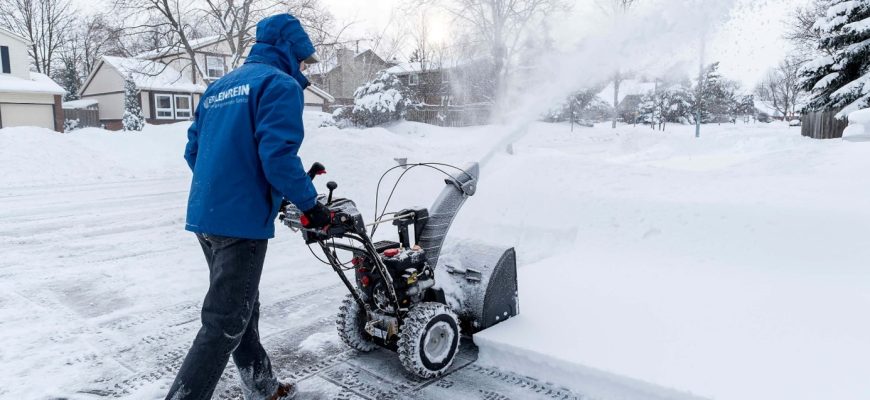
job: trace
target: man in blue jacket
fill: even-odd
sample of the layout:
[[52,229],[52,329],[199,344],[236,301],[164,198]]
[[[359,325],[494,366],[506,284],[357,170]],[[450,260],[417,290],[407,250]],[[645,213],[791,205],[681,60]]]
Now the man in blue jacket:
[[273,374],[269,358],[260,343],[258,329],[259,306],[258,289],[268,240],[274,236],[274,223],[283,197],[305,212],[311,228],[322,228],[329,223],[329,211],[316,200],[317,194],[297,154],[303,139],[303,91],[309,83],[302,73],[307,63],[316,62],[315,51],[308,36],[297,19],[286,13],[265,18],[257,24],[256,41],[244,65],[211,85],[203,95],[195,114],[195,120],[189,130],[185,158],[193,172],[187,215],[186,229],[195,233],[203,249],[210,273],[210,286],[202,306],[202,325],[166,399],[210,399],[231,354],[239,371],[245,398],[251,400],[292,399],[297,390],[294,383],[280,383]]

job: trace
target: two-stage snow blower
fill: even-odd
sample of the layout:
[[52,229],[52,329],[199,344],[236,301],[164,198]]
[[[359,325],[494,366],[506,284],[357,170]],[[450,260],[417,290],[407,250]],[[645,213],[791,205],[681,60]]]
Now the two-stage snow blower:
[[[458,350],[461,333],[471,335],[518,314],[516,256],[513,248],[500,248],[478,244],[461,244],[451,251],[449,262],[439,263],[445,238],[454,218],[466,199],[475,193],[479,176],[479,166],[475,163],[464,169],[440,163],[400,165],[385,172],[380,181],[391,171],[401,168],[405,170],[397,180],[383,210],[372,223],[366,225],[353,200],[332,197],[337,185],[334,181],[327,184],[330,193],[317,198],[331,210],[331,223],[322,230],[307,229],[305,216],[290,203],[282,205],[280,218],[286,226],[302,232],[306,244],[319,246],[329,264],[350,292],[341,305],[336,322],[339,336],[351,348],[364,352],[371,351],[380,346],[397,352],[400,360],[406,370],[422,378],[440,377],[451,366]],[[412,208],[390,213],[386,211],[393,193],[404,175],[416,167],[431,167],[447,176],[445,187],[430,209]],[[397,241],[380,241],[373,243],[371,239],[379,225],[389,223],[397,227]],[[312,178],[326,171],[321,164],[315,163],[308,174]],[[350,253],[348,262],[342,262],[338,252]],[[345,274],[355,270],[353,279]]]

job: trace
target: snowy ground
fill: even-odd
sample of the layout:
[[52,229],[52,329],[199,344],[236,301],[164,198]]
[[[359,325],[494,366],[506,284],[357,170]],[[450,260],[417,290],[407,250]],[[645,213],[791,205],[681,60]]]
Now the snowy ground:
[[[666,134],[635,127],[581,129],[571,133],[565,125],[534,124],[510,154],[500,153],[484,166],[479,192],[460,214],[451,239],[473,238],[518,247],[522,315],[475,338],[481,353],[474,373],[491,374],[492,366],[563,385],[588,398],[687,398],[693,396],[721,399],[865,399],[869,394],[870,324],[865,315],[870,306],[870,246],[865,245],[870,229],[870,144],[802,139],[797,131],[780,125],[709,126],[698,141],[689,127],[672,127]],[[108,396],[153,399],[162,395],[198,327],[198,308],[206,286],[206,269],[194,237],[182,229],[189,174],[183,160],[184,125],[152,127],[140,134],[110,133],[91,129],[67,135],[13,128],[0,131],[0,304],[0,398],[90,398]],[[281,229],[271,243],[261,289],[263,337],[280,373],[299,377],[320,359],[346,354],[331,329],[332,308],[343,293],[331,271],[313,259],[294,233]],[[374,187],[381,172],[394,164],[393,158],[460,163],[479,159],[512,130],[498,126],[446,130],[412,123],[367,130],[317,129],[317,114],[311,114],[303,160],[324,162],[341,195],[355,199],[364,211],[374,207]],[[442,185],[436,174],[421,171],[402,183],[394,206],[428,205]],[[528,398],[527,394],[493,391],[475,391],[482,398]],[[230,368],[220,396],[237,396]]]

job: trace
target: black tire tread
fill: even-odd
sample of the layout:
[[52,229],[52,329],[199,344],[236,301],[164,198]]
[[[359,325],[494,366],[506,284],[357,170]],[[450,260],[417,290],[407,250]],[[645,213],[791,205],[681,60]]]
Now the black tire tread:
[[359,319],[361,311],[359,306],[352,294],[348,294],[342,302],[336,320],[336,327],[340,338],[345,344],[351,348],[361,352],[370,352],[376,348],[377,344],[373,342],[370,336],[361,328]]
[[[407,371],[422,378],[434,378],[443,375],[451,366],[457,353],[461,336],[458,317],[449,307],[441,303],[429,302],[424,302],[413,306],[405,318],[399,333],[398,347],[397,351],[402,364]],[[457,328],[457,344],[452,357],[443,368],[437,371],[433,371],[425,367],[420,361],[419,356],[421,339],[430,320],[443,313],[453,319]]]

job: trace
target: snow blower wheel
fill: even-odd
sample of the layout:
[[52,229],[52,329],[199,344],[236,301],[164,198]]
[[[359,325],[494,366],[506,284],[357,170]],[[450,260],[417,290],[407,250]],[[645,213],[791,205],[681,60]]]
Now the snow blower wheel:
[[378,346],[372,341],[372,337],[365,331],[365,326],[367,319],[365,310],[360,308],[353,295],[348,294],[340,306],[336,321],[336,325],[339,336],[344,343],[351,348],[363,352],[370,352]]
[[[289,202],[282,202],[280,220],[289,228],[302,232],[306,245],[319,247],[326,259],[313,255],[332,268],[349,292],[340,307],[336,322],[338,333],[344,343],[355,350],[368,352],[380,347],[397,352],[401,363],[408,372],[425,379],[441,376],[452,366],[460,341],[460,331],[472,335],[518,314],[515,252],[511,247],[507,249],[466,241],[443,264],[439,264],[439,256],[448,230],[461,205],[476,192],[479,168],[476,163],[464,169],[441,163],[422,163],[395,167],[384,173],[404,167],[405,172],[396,181],[393,192],[406,172],[416,167],[429,167],[446,175],[445,186],[431,208],[411,208],[387,213],[390,198],[371,224],[367,225],[353,200],[332,197],[338,186],[335,182],[328,182],[329,195],[319,195],[317,200],[331,211],[329,224],[321,229],[312,229],[304,224],[303,213]],[[379,225],[388,223],[396,227],[398,240],[372,241]],[[323,165],[316,162],[307,175],[312,179],[326,170]],[[441,271],[442,285],[436,285],[436,269]],[[441,168],[451,168],[459,172],[450,175]],[[457,289],[445,294],[444,286]]]
[[429,302],[425,302],[414,306],[405,318],[404,324],[400,329],[398,345],[398,352],[400,360],[406,370],[422,378],[431,378],[441,376],[452,364],[458,349],[460,336],[458,320],[454,313],[444,304]]

